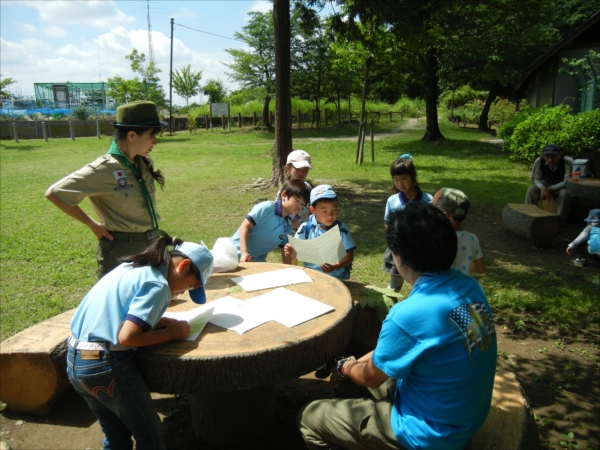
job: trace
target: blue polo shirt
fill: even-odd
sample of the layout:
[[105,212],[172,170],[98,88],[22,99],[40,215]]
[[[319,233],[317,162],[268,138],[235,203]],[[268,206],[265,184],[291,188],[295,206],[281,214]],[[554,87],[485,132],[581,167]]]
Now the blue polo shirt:
[[418,192],[414,199],[410,200],[400,191],[396,194],[389,197],[387,201],[384,218],[384,224],[388,225],[390,215],[394,212],[405,208],[406,204],[412,201],[420,201],[428,203],[432,203],[433,198],[430,194],[422,192],[418,185],[417,188]]
[[167,265],[156,268],[148,266],[134,268],[131,263],[125,263],[120,265],[98,281],[87,294],[77,309],[71,321],[71,334],[80,341],[87,342],[107,342],[117,345],[119,332],[123,323],[127,320],[134,322],[146,331],[152,330],[169,305],[171,298],[171,294],[167,279]]
[[[356,245],[351,236],[349,230],[345,224],[336,220],[330,228],[318,223],[314,214],[309,217],[308,221],[302,224],[295,235],[296,238],[303,240],[315,239],[337,225],[339,226],[342,242],[346,252],[350,252],[356,250]],[[344,281],[350,277],[350,266],[341,268],[327,274]],[[303,263],[305,267],[320,271],[322,272],[321,266],[306,262]]]
[[[249,220],[254,226],[251,228],[248,239],[248,251],[252,258],[252,262],[265,262],[268,253],[277,247],[284,247],[288,240],[288,235],[291,230],[291,224],[288,218],[282,216],[282,209],[281,200],[267,201],[255,205],[245,218]],[[231,241],[238,251],[238,259],[241,255],[240,246],[240,228],[232,235]]]
[[491,311],[484,293],[476,280],[455,269],[439,273],[426,272],[418,278],[408,298],[392,307],[382,325],[382,329],[372,358],[373,364],[389,376],[398,380],[390,419],[392,428],[400,444],[407,449],[434,448],[439,450],[464,448],[468,441],[484,423],[490,408],[495,374],[497,351],[497,340]]

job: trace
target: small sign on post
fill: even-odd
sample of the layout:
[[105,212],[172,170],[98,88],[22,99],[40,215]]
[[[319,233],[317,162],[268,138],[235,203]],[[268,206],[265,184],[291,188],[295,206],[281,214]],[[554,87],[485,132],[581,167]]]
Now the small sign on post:
[[[212,130],[212,116],[221,116],[223,119],[226,115],[230,121],[231,120],[230,115],[230,103],[210,103],[211,126],[211,132]],[[225,122],[222,118],[222,126],[225,130]]]

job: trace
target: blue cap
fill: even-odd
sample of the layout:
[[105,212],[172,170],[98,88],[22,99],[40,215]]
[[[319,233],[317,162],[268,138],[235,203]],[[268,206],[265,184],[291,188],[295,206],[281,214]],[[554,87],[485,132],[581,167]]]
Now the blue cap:
[[310,199],[310,205],[313,206],[315,202],[321,199],[333,199],[337,198],[336,194],[330,185],[319,185],[311,190]]
[[591,223],[600,223],[600,209],[593,209],[589,211],[588,218],[584,219],[586,222]]
[[206,302],[205,287],[206,283],[212,272],[213,268],[213,257],[210,251],[206,246],[197,244],[192,242],[183,242],[182,244],[174,246],[174,249],[186,255],[194,264],[197,268],[200,275],[201,286],[188,292],[194,303],[203,304]]

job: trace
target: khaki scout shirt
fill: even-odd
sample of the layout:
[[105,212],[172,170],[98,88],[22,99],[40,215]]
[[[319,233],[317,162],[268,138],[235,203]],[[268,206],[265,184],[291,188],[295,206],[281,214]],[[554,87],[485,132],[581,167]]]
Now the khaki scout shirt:
[[[105,154],[89,164],[62,179],[51,186],[52,192],[70,206],[76,206],[88,197],[101,222],[108,231],[129,232],[145,232],[152,228],[151,219],[144,198],[141,187],[131,171],[120,163],[113,155]],[[146,165],[142,162],[142,173],[155,208],[156,204],[155,195],[156,190],[155,183]]]

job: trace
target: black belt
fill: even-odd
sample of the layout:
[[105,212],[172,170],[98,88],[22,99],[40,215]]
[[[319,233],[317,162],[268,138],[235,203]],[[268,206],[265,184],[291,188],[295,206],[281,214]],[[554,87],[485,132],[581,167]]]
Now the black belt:
[[133,233],[126,232],[108,231],[113,236],[114,240],[118,241],[141,242],[147,242],[151,241],[159,236],[159,231],[157,230],[152,231]]

